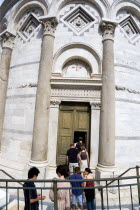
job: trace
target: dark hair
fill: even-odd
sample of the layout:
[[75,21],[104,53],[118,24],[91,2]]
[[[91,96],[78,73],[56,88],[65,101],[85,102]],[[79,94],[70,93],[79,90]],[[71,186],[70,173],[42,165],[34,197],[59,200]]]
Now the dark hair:
[[93,172],[89,169],[91,168],[85,168],[85,171],[89,173],[91,173]]
[[70,143],[70,147],[75,145],[73,144],[73,142],[71,145]]
[[81,151],[86,149],[85,146],[81,146]]
[[37,177],[40,172],[38,168],[34,167],[33,167],[29,169],[28,173],[28,177],[29,179],[34,177],[35,175]]
[[81,141],[83,141],[83,137],[79,136],[78,140]]
[[80,167],[75,167],[75,169],[74,170],[76,174],[81,174]]
[[65,177],[66,179],[69,175],[68,168],[64,165],[59,165],[56,170],[57,175],[59,173]]

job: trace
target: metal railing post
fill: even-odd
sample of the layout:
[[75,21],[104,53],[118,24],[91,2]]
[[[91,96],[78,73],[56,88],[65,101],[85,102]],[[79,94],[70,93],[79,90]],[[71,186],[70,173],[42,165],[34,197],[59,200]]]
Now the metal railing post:
[[8,182],[6,180],[6,210],[8,210]]
[[136,166],[136,168],[137,180],[138,194],[139,208],[140,210],[140,184],[138,176],[139,176],[139,166]]
[[57,179],[53,179],[53,184],[54,198],[54,210],[58,210],[57,199]]
[[104,210],[104,206],[103,195],[103,187],[101,190],[101,209]]

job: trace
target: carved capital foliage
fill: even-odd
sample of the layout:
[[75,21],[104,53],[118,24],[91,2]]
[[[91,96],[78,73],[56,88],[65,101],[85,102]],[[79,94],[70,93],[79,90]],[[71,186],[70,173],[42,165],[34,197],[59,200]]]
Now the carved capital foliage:
[[2,48],[6,48],[13,49],[14,43],[15,35],[14,35],[6,30],[7,31],[5,31],[1,34],[0,35],[0,36],[2,40]]
[[45,17],[47,18],[43,18],[39,19],[41,20],[44,27],[44,35],[49,35],[47,34],[54,36],[55,35],[55,31],[58,23],[56,18],[54,17]]
[[91,108],[92,110],[96,110],[94,109],[99,110],[101,106],[101,103],[99,102],[90,102]]
[[56,107],[60,107],[59,106],[61,102],[56,100],[51,100],[50,102],[50,106]]
[[116,24],[112,22],[104,21],[103,20],[100,26],[102,33],[104,41],[106,39],[113,39],[114,38],[114,34],[116,26]]

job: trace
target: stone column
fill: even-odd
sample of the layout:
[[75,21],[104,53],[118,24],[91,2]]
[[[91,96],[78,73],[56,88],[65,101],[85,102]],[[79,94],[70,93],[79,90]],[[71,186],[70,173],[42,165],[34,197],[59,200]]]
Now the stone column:
[[11,33],[6,30],[1,34],[0,35],[2,39],[2,52],[1,57],[0,74],[0,148],[1,146],[2,135],[3,127],[4,118],[5,108],[6,100],[7,90],[9,74],[11,58],[12,50],[13,50],[14,40],[15,36]]
[[100,106],[101,106],[100,102],[90,102],[91,108],[91,132],[90,149],[90,167],[91,169],[95,169],[97,165],[98,161],[98,157],[99,141],[99,129],[100,113]]
[[55,175],[56,169],[56,163],[57,147],[58,130],[58,123],[59,109],[60,101],[58,100],[51,100],[50,103],[50,114],[49,129],[48,146],[48,158],[49,168],[49,172],[48,177],[52,178],[51,177]]
[[34,125],[33,132],[32,151],[31,158],[31,162],[36,163],[46,163],[47,159],[48,139],[49,118],[50,98],[50,81],[52,69],[53,61],[54,36],[56,27],[57,26],[57,22],[55,17],[45,17],[39,20],[43,21],[42,22],[44,26],[44,30],[42,42],[41,53],[39,71],[37,90],[36,101],[35,110]]
[[101,102],[100,123],[99,144],[99,150],[98,165],[98,169],[107,171],[111,169],[115,166],[115,86],[114,65],[114,35],[116,24],[116,23],[107,20],[107,21],[103,20],[101,24],[101,28],[103,35],[103,51],[102,72],[102,81]]

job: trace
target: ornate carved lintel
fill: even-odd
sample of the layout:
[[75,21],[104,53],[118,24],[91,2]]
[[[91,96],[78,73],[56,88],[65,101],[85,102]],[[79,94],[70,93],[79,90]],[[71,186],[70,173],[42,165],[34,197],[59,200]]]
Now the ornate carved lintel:
[[2,40],[2,48],[8,48],[12,50],[14,45],[14,43],[15,35],[10,32],[6,30],[0,34],[0,36]]
[[102,32],[103,38],[103,40],[110,39],[112,39],[113,41],[115,29],[118,23],[117,22],[113,22],[108,20],[102,20],[100,27]]
[[100,110],[101,104],[100,102],[90,102],[91,108],[91,110]]
[[54,36],[55,32],[58,22],[56,18],[57,17],[44,17],[39,19],[42,23],[44,27],[44,35],[50,35]]
[[51,100],[50,103],[51,108],[52,107],[57,107],[55,108],[59,107],[59,106],[61,102],[58,100]]

